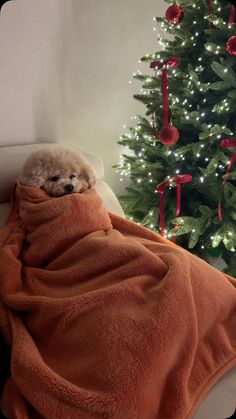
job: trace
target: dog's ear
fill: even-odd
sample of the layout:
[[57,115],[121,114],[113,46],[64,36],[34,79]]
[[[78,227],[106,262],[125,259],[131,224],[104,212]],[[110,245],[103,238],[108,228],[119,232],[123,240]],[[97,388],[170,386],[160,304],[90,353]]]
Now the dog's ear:
[[23,167],[22,172],[19,179],[20,181],[23,185],[31,186],[39,188],[43,186],[45,182],[47,175],[47,171],[45,170],[45,166],[43,161],[39,160],[35,161],[28,160]]
[[84,178],[88,183],[90,188],[94,186],[96,182],[96,178],[95,173],[93,170],[90,166],[86,164],[83,168],[82,167],[81,173]]

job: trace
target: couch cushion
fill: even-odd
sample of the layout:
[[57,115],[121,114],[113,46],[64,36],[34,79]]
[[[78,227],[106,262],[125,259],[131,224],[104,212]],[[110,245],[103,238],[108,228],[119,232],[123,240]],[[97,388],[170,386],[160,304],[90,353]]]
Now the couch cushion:
[[[43,147],[52,146],[57,146],[62,144],[49,143],[47,144],[35,144],[16,146],[0,147],[0,202],[7,202],[10,197],[10,192],[13,181],[17,178],[26,159],[31,152]],[[102,160],[94,154],[83,151],[78,148],[81,153],[85,156],[93,168],[96,174],[97,179],[101,179],[104,174],[104,168]]]

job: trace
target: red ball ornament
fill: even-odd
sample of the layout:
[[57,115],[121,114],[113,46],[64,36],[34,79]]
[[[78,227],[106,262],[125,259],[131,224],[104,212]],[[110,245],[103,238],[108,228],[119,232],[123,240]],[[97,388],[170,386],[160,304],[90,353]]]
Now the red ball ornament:
[[175,144],[178,142],[179,136],[179,132],[177,128],[173,126],[169,125],[166,125],[166,126],[162,128],[159,135],[161,143],[166,146],[170,146]]
[[167,21],[171,24],[176,24],[180,23],[182,19],[184,14],[184,10],[177,4],[176,3],[172,5],[166,10],[166,17]]
[[231,36],[228,40],[226,44],[226,51],[229,53],[227,54],[234,55],[235,57],[236,53],[236,36]]

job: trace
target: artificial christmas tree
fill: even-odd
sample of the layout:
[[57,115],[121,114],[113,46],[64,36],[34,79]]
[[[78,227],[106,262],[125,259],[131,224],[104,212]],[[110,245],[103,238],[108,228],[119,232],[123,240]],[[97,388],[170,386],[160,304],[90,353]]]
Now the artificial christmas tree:
[[[143,93],[133,96],[146,105],[146,117],[138,116],[137,126],[129,128],[129,133],[121,136],[119,143],[131,150],[123,155],[120,164],[116,166],[121,175],[129,176],[131,185],[126,188],[127,194],[119,197],[127,217],[168,237],[195,254],[205,259],[210,255],[221,256],[228,266],[225,271],[236,277],[236,163],[236,151],[236,70],[235,43],[236,35],[235,8],[229,1],[219,0],[212,1],[206,0],[180,0],[177,4],[171,0],[166,0],[169,4],[165,18],[156,17],[156,22],[163,33],[168,33],[173,36],[170,41],[159,36],[159,40],[165,49],[141,58],[148,73],[150,67],[156,73],[144,75],[139,73],[134,76],[143,83]],[[163,67],[167,78],[168,71],[168,87],[163,81]],[[179,61],[177,66],[168,65],[174,60]],[[167,133],[169,128],[176,128],[178,135],[172,131]],[[163,142],[163,130],[167,129]]]

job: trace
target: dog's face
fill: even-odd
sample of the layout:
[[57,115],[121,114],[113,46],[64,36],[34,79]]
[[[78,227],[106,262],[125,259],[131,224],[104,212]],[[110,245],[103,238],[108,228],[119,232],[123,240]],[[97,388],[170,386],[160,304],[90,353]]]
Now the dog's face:
[[54,148],[45,148],[31,154],[24,165],[20,179],[21,184],[42,188],[50,195],[57,197],[73,193],[80,193],[95,185],[95,175],[92,169],[86,160],[78,151],[63,147],[58,146]]
[[56,172],[50,174],[41,187],[43,189],[50,195],[55,196],[60,196],[76,192],[82,192],[90,187],[89,183],[84,178],[82,174],[78,173],[66,173],[59,170],[54,171]]
[[43,189],[51,196],[61,196],[66,194],[75,193],[79,193],[84,191],[90,187],[89,181],[84,178],[82,171],[73,172],[69,171],[67,173],[59,168],[56,170],[51,172],[41,187]]

